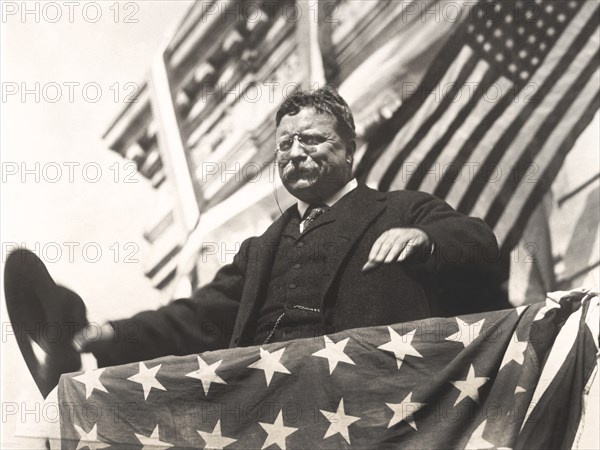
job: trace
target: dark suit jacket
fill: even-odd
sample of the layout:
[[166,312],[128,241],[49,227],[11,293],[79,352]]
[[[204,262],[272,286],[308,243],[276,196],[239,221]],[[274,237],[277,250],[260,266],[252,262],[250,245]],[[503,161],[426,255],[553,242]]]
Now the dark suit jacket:
[[[320,290],[322,318],[325,328],[334,331],[358,327],[390,324],[436,316],[445,316],[494,309],[494,305],[479,290],[495,273],[498,251],[495,235],[481,220],[467,217],[456,212],[444,202],[425,193],[408,191],[381,193],[360,184],[356,189],[340,200],[323,218],[325,222],[334,222],[339,239],[331,259],[336,266]],[[170,354],[181,355],[249,344],[253,337],[253,325],[268,285],[271,267],[284,225],[295,210],[295,204],[270,226],[263,235],[245,240],[232,263],[221,268],[212,282],[198,289],[191,298],[177,300],[158,310],[142,312],[129,319],[112,322],[116,332],[115,342],[99,345],[92,349],[101,366],[149,359]],[[435,253],[409,263],[384,264],[364,274],[361,270],[376,239],[385,231],[395,227],[416,227],[425,231],[434,243]]]

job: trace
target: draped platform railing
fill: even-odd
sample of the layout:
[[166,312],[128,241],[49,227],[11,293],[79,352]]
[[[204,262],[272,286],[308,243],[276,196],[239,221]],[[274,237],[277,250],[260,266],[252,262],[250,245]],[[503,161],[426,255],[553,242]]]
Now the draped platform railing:
[[599,297],[585,290],[551,293],[545,302],[507,310],[447,318],[436,318],[394,325],[343,331],[332,335],[252,347],[223,350],[180,357],[169,357],[62,376],[58,389],[62,449],[125,448],[279,448],[283,449],[354,448],[575,448],[597,430],[589,426],[589,395],[592,385],[598,382],[598,325]]

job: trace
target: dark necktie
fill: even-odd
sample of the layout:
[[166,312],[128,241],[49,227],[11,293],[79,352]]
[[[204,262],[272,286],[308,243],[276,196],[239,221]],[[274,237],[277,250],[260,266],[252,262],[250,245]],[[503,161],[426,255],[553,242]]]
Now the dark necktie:
[[305,214],[305,218],[300,222],[300,233],[302,233],[310,224],[312,222],[319,216],[324,212],[325,212],[327,207],[324,205],[311,205],[308,209]]

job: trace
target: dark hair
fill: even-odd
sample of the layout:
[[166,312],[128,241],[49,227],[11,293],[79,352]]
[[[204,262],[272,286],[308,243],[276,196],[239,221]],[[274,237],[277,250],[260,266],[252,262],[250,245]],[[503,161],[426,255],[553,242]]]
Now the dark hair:
[[338,129],[342,138],[349,140],[353,140],[356,136],[354,120],[351,110],[345,100],[332,87],[325,87],[320,89],[312,91],[306,91],[300,90],[285,100],[276,113],[276,125],[278,126],[284,116],[288,115],[292,116],[298,114],[302,108],[314,108],[318,113],[327,114],[334,117],[337,121]]

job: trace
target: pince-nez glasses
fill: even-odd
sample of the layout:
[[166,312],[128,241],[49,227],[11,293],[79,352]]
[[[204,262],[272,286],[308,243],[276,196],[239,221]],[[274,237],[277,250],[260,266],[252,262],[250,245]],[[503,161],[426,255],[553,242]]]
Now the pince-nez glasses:
[[295,134],[285,137],[279,140],[276,145],[276,153],[284,155],[290,152],[293,146],[294,140],[297,140],[300,146],[308,153],[312,153],[316,151],[316,146],[325,141],[324,137],[312,135],[299,133],[295,133]]

